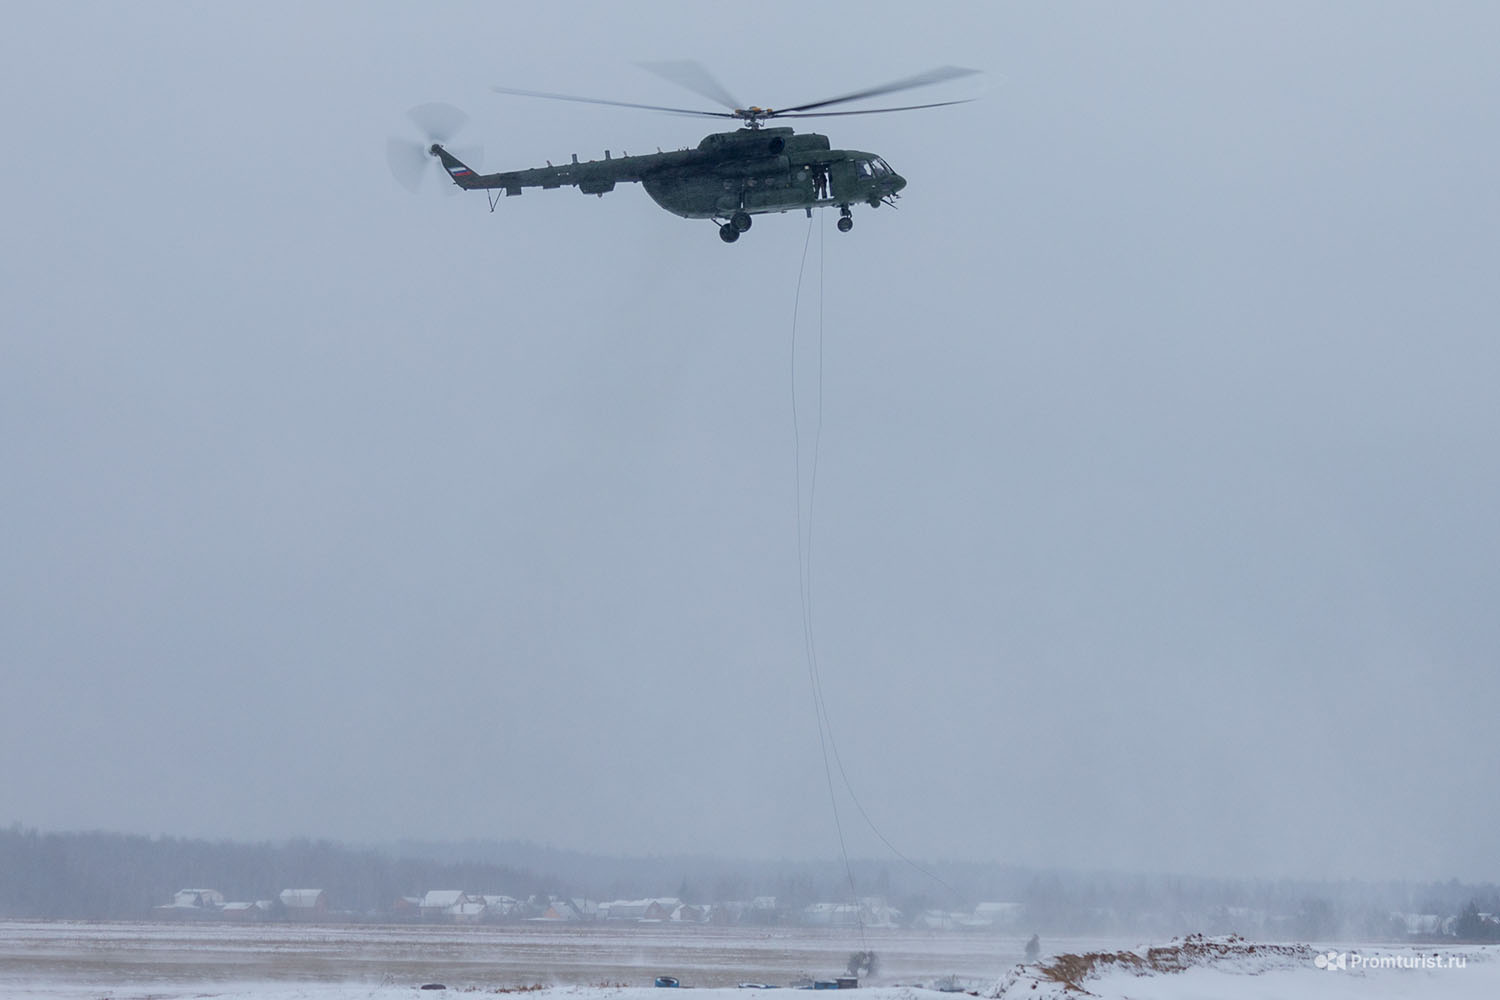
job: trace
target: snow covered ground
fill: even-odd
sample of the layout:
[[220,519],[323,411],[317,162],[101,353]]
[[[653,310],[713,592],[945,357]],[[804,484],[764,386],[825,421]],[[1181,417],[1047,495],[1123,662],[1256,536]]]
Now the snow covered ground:
[[1500,998],[1500,951],[1487,947],[1327,946],[1247,942],[1240,938],[1198,938],[1115,952],[1052,956],[1037,964],[1016,967],[985,994],[1005,1000],[1060,1000],[1088,996],[1117,1000],[1258,1000],[1277,997],[1286,1000],[1394,1000],[1398,998]]
[[[173,996],[175,990],[208,989],[219,984],[268,981],[360,984],[442,982],[451,987],[496,989],[529,986],[651,985],[657,975],[677,976],[686,987],[729,986],[748,980],[783,985],[801,977],[828,978],[843,972],[852,950],[875,950],[880,958],[879,982],[913,983],[951,976],[972,987],[988,984],[1023,956],[1024,938],[920,931],[780,928],[726,928],[696,925],[599,923],[566,925],[533,923],[491,926],[376,926],[292,924],[0,922],[0,995],[37,984],[121,991],[127,985],[155,995]],[[1110,942],[1092,941],[1077,946],[1104,947]]]
[[[0,922],[0,997],[4,1000],[239,1000],[427,1000],[463,994],[512,996],[514,1000],[663,1000],[663,992],[650,986],[656,974],[677,976],[697,1000],[744,1000],[762,994],[733,987],[741,980],[785,985],[802,974],[831,978],[860,941],[855,931],[641,927],[444,928],[180,925]],[[859,994],[862,1000],[946,1000],[953,995],[932,989],[952,978],[975,995],[1003,1000],[1059,1000],[1090,996],[1123,1000],[1194,1000],[1463,998],[1500,997],[1500,949],[1270,945],[1212,939],[1132,947],[1116,942],[1046,942],[1074,957],[1020,966],[1021,940],[980,935],[894,931],[869,934],[865,943],[887,963]],[[424,983],[444,983],[446,991],[421,991]]]

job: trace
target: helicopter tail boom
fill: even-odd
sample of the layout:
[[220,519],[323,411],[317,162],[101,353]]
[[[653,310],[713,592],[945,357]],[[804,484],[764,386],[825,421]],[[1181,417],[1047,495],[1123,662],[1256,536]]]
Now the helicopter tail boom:
[[454,183],[461,188],[468,189],[479,187],[478,181],[479,175],[438,143],[434,143],[430,148],[429,153],[438,158]]

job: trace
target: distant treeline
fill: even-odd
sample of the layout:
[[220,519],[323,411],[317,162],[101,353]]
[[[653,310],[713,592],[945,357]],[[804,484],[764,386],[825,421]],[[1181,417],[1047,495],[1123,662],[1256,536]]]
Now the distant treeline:
[[783,913],[822,901],[844,902],[853,895],[884,897],[916,927],[924,914],[966,912],[982,901],[1020,903],[1024,934],[1129,934],[1240,933],[1263,938],[1325,940],[1350,937],[1398,939],[1413,934],[1397,915],[1433,915],[1447,920],[1445,933],[1473,938],[1490,928],[1477,915],[1500,914],[1500,889],[1491,883],[1240,879],[1035,869],[991,863],[927,862],[920,867],[895,861],[854,860],[848,869],[835,862],[754,861],[695,856],[628,858],[588,855],[513,841],[403,842],[373,848],[309,840],[254,844],[107,833],[45,833],[14,826],[0,831],[0,918],[145,919],[182,889],[215,889],[229,900],[274,900],[283,889],[324,889],[330,908],[347,918],[381,919],[398,899],[441,888],[521,897],[550,894],[600,901],[670,896],[698,905],[773,896]]
[[621,858],[585,854],[512,841],[429,842],[406,840],[390,848],[401,855],[507,864],[530,870],[567,874],[552,890],[602,899],[671,895],[693,903],[716,903],[770,894],[787,910],[820,901],[846,901],[852,894],[882,896],[900,910],[906,923],[916,924],[925,911],[965,912],[981,902],[1021,902],[1025,931],[1056,935],[1146,935],[1162,937],[1192,933],[1240,933],[1264,938],[1318,940],[1353,937],[1399,940],[1415,936],[1396,914],[1434,915],[1471,941],[1483,937],[1464,933],[1466,913],[1500,914],[1500,888],[1490,883],[1239,878],[1034,868],[990,862],[924,861],[920,866],[899,861],[852,859],[847,869],[839,862],[729,860],[704,856]]

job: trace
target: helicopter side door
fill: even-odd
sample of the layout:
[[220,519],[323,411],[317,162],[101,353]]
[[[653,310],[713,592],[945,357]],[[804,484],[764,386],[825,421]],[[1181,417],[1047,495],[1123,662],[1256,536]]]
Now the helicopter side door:
[[828,168],[829,180],[829,196],[836,201],[846,203],[860,199],[859,190],[859,174],[854,160],[843,158],[830,163]]

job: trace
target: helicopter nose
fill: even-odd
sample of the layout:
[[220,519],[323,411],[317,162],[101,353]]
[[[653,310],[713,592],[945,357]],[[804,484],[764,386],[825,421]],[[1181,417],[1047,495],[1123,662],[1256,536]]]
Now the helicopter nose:
[[890,181],[890,189],[893,194],[903,189],[907,184],[906,179],[898,174],[892,174]]

